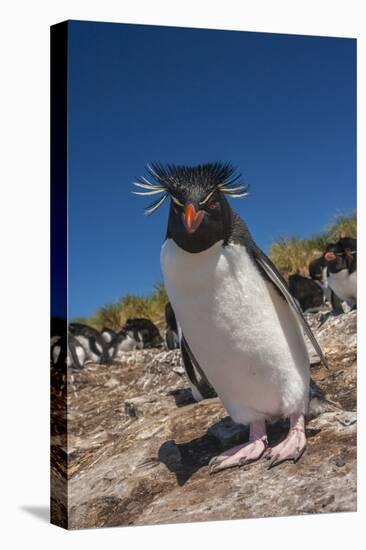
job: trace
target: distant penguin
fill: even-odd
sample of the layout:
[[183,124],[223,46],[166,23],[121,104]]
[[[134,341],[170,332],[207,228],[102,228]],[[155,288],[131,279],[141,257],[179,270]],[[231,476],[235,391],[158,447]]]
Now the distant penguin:
[[335,295],[333,291],[330,287],[328,283],[327,268],[327,262],[324,257],[324,254],[310,262],[308,268],[311,279],[318,284],[323,291],[324,299],[325,303],[332,307],[332,315],[338,315],[344,312],[341,300]]
[[110,364],[110,359],[106,342],[99,332],[94,328],[84,324],[78,323],[69,323],[69,333],[77,339],[86,351],[87,356],[87,360],[97,363],[106,364]]
[[[161,252],[161,262],[165,287],[181,330],[183,347],[217,393],[229,414],[236,423],[249,424],[249,442],[224,452],[210,461],[210,472],[250,463],[260,458],[265,452],[271,467],[287,460],[297,461],[306,448],[305,417],[309,404],[310,368],[308,354],[303,334],[304,330],[322,360],[326,364],[323,354],[300,309],[288,289],[287,283],[273,264],[254,242],[244,222],[230,207],[225,195],[236,198],[247,195],[247,187],[238,183],[233,169],[230,164],[214,163],[194,167],[154,164],[146,168],[153,182],[141,177],[136,183],[147,195],[158,194],[162,195],[145,211],[151,214],[169,197],[170,205],[167,232]],[[268,449],[266,421],[280,416],[290,418],[290,430],[284,441]]]
[[170,303],[171,302],[167,302],[165,306],[165,312],[166,330],[165,337],[167,348],[171,350],[179,348],[178,330],[175,315]]
[[146,348],[150,348],[161,347],[163,340],[161,336],[158,328],[151,320],[144,318],[129,318],[121,329],[127,332],[133,332],[134,337],[137,341],[138,335],[142,337],[143,347]]
[[339,299],[346,302],[350,308],[355,308],[357,304],[357,244],[356,239],[346,237],[340,239],[335,243],[329,243],[326,248],[324,255],[327,265],[328,283],[330,287]]
[[111,345],[114,349],[114,357],[118,356],[118,352],[128,352],[142,349],[144,348],[144,344],[142,336],[137,330],[128,330],[122,329],[116,336]]

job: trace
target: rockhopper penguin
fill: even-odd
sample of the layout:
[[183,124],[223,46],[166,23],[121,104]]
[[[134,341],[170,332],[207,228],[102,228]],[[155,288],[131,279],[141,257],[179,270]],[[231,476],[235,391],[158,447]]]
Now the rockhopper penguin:
[[[325,359],[300,309],[288,289],[287,283],[273,264],[254,242],[245,223],[231,208],[225,195],[237,198],[247,195],[248,187],[239,183],[233,167],[227,163],[211,163],[192,167],[154,164],[146,167],[152,181],[141,177],[134,183],[142,190],[136,194],[149,195],[161,195],[145,212],[152,213],[169,197],[170,207],[166,238],[161,250],[161,263],[165,286],[179,325],[183,353],[188,353],[194,363],[217,393],[234,422],[249,425],[249,442],[226,451],[210,460],[210,472],[250,463],[258,459],[265,453],[272,467],[286,460],[297,461],[305,450],[306,444],[304,419],[309,403],[310,369],[308,355],[303,335],[304,330],[324,363]],[[266,422],[276,417],[290,418],[290,430],[285,440],[272,448],[267,448]]]
[[323,255],[315,259],[310,262],[308,268],[310,277],[323,291],[324,301],[329,304],[332,308],[332,315],[338,315],[344,312],[341,301],[338,297],[333,291],[329,285],[328,280],[327,260],[326,260]]
[[324,257],[327,263],[328,285],[339,298],[347,303],[350,308],[356,308],[357,302],[357,243],[356,239],[346,237],[341,239],[336,243],[331,243],[327,245]]

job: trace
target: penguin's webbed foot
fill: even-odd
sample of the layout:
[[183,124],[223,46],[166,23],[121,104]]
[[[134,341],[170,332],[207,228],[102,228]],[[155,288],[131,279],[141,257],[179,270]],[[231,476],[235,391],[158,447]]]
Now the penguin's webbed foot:
[[271,468],[278,465],[287,460],[293,460],[294,463],[297,462],[304,452],[306,448],[306,440],[305,431],[304,414],[295,414],[290,416],[290,430],[287,438],[274,447],[268,449],[265,455],[265,458],[270,461],[268,468]]
[[263,454],[267,448],[267,439],[265,426],[265,422],[253,422],[250,426],[250,438],[249,442],[232,448],[211,459],[209,463],[209,473],[211,474],[229,468],[244,466],[259,459]]

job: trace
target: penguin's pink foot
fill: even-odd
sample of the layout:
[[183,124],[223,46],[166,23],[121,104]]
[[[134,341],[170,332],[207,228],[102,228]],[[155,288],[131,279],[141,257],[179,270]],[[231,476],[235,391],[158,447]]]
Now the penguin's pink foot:
[[304,415],[302,414],[295,414],[290,416],[290,430],[288,435],[285,440],[284,440],[273,448],[269,448],[265,455],[265,459],[270,460],[269,469],[287,460],[293,460],[294,463],[301,457],[305,450],[306,446],[305,426]]
[[215,473],[224,469],[231,468],[237,466],[243,466],[259,459],[263,454],[267,447],[267,439],[265,422],[257,421],[250,424],[250,435],[248,443],[234,447],[211,459],[209,463],[209,474]]

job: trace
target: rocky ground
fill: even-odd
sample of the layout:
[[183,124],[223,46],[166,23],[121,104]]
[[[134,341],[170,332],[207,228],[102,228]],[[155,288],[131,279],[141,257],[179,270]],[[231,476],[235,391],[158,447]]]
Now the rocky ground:
[[[356,510],[356,311],[324,319],[324,313],[308,315],[308,319],[329,361],[329,371],[320,365],[311,353],[312,377],[343,410],[330,406],[327,411],[307,422],[308,449],[298,463],[286,463],[269,470],[265,459],[251,465],[208,475],[208,463],[211,457],[234,444],[246,441],[247,429],[233,423],[217,398],[197,403],[193,400],[177,351],[143,350],[124,354],[119,362],[109,366],[89,364],[81,371],[69,371],[68,376],[52,370],[52,400],[55,411],[52,420],[52,521],[70,528],[153,524],[318,513]],[[278,422],[269,428],[269,444],[285,437],[286,426]]]

